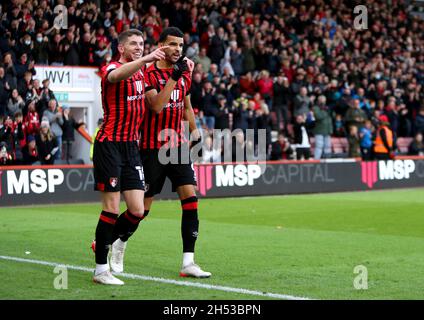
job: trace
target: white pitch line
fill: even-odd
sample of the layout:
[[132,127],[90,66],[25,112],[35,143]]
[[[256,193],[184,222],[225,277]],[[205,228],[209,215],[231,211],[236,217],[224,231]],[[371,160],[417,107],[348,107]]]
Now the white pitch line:
[[[301,297],[283,294],[271,293],[252,290],[216,285],[211,285],[202,283],[185,281],[179,281],[170,279],[126,273],[120,273],[118,277],[148,281],[152,281],[157,282],[176,285],[201,288],[211,290],[215,290],[227,292],[231,292],[249,295],[289,300],[312,300],[306,297]],[[94,269],[81,266],[76,266],[44,261],[8,256],[0,256],[0,259],[5,260],[27,263],[49,266],[53,267],[60,266],[68,268],[66,269],[88,272],[92,273]]]

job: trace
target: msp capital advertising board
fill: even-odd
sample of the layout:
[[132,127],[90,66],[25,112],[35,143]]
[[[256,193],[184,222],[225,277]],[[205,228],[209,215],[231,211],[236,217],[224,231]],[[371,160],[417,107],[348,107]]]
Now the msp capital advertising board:
[[[352,160],[314,161],[299,162],[293,161],[269,162],[264,164],[250,163],[216,164],[203,164],[194,166],[197,182],[198,196],[203,197],[219,197],[272,195],[350,191],[361,191],[379,189],[414,187],[424,187],[424,159],[413,158],[384,161],[376,161],[364,162]],[[90,202],[99,201],[99,195],[94,191],[94,180],[92,167],[87,165],[53,166],[0,167],[0,206],[8,206],[55,203]],[[158,198],[165,199],[175,199],[176,195],[171,192],[169,180]],[[110,183],[116,183],[115,178]]]

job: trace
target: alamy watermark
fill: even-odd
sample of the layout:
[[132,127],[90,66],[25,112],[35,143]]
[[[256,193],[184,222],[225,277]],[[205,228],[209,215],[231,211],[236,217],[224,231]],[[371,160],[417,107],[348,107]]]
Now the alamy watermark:
[[368,29],[368,10],[366,6],[364,5],[358,5],[354,7],[354,14],[356,14],[354,21],[354,28],[357,30],[364,30]]
[[[189,164],[191,159],[200,159],[202,163],[209,163],[213,162],[212,158],[205,158],[203,155],[213,153],[219,157],[221,161],[217,162],[243,162],[265,164],[267,157],[267,133],[265,129],[245,129],[247,130],[236,129],[232,131],[229,129],[219,130],[215,129],[202,137],[189,133],[189,121],[182,121],[182,127],[183,137],[179,137],[178,133],[171,129],[162,130],[157,138],[165,144],[159,149],[158,157],[161,164]],[[176,147],[178,138],[182,138],[189,143],[182,143],[177,149]]]
[[368,288],[368,270],[366,266],[362,265],[358,265],[354,267],[353,272],[353,273],[358,275],[354,278],[353,284],[353,287],[357,290],[367,290]]
[[62,29],[67,29],[68,27],[68,12],[67,8],[63,5],[56,5],[53,11],[55,11],[54,12],[56,16],[53,23],[54,28],[59,30]]
[[56,266],[53,271],[56,274],[58,274],[58,276],[56,276],[53,282],[53,285],[56,290],[64,290],[68,289],[68,270],[66,266],[60,265],[58,266]]

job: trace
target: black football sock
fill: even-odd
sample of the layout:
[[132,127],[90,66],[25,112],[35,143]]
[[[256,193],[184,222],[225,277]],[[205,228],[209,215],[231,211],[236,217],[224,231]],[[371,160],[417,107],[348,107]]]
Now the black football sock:
[[96,242],[95,255],[95,259],[97,264],[107,264],[107,257],[110,245],[112,244],[114,226],[117,218],[117,214],[112,213],[104,211],[102,211],[99,218],[98,224],[96,228],[95,236]]
[[119,238],[124,242],[128,241],[129,237],[136,231],[138,227],[140,222],[146,217],[149,211],[146,209],[142,218],[138,217],[133,214],[128,210],[120,215],[117,221],[115,226],[113,238],[113,242]]
[[194,252],[195,244],[198,234],[199,229],[198,210],[198,201],[196,195],[183,200],[181,200],[182,210],[181,232],[183,244],[183,252]]

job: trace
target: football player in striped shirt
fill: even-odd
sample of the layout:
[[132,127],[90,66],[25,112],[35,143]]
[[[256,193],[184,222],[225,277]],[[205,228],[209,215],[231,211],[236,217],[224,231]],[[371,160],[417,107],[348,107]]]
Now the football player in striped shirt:
[[[104,67],[101,71],[101,89],[104,120],[96,136],[93,154],[95,189],[101,192],[102,210],[97,226],[92,247],[95,252],[96,267],[93,281],[97,283],[116,285],[123,285],[122,281],[111,274],[107,258],[110,245],[120,236],[132,233],[133,227],[144,217],[144,178],[142,164],[140,158],[138,144],[140,136],[140,127],[145,106],[145,76],[144,67],[147,63],[157,61],[165,58],[165,51],[168,47],[162,47],[143,57],[144,44],[143,35],[139,30],[131,29],[121,33],[118,38],[119,60]],[[127,210],[118,217],[121,192],[127,205]],[[171,94],[175,84],[171,81],[158,96]]]
[[[188,121],[190,132],[198,136],[194,114],[190,99],[190,90],[192,79],[191,74],[194,63],[182,56],[183,44],[183,34],[178,28],[170,27],[164,30],[160,36],[159,43],[159,48],[164,48],[165,58],[148,65],[145,72],[146,88],[146,102],[147,106],[141,128],[141,157],[145,174],[146,190],[144,202],[144,218],[149,212],[155,195],[160,193],[167,177],[171,180],[173,190],[178,193],[181,203],[182,210],[181,231],[183,250],[182,265],[179,276],[186,277],[207,278],[211,276],[210,272],[203,271],[194,261],[194,250],[199,231],[198,208],[198,201],[195,191],[196,181],[193,166],[189,159],[189,148],[183,148],[182,146],[189,143],[185,136],[182,121]],[[164,148],[171,149],[171,154],[178,153],[178,159],[164,165],[159,156]],[[163,92],[170,81],[176,81],[175,87],[164,102],[157,97]],[[123,258],[124,250],[120,250],[119,269],[123,270]],[[129,237],[122,237],[116,241],[121,241],[120,247],[125,249],[124,244]],[[187,158],[186,162],[180,161],[182,157]],[[112,247],[112,259],[114,256],[114,247]],[[185,149],[187,154],[183,154]]]

